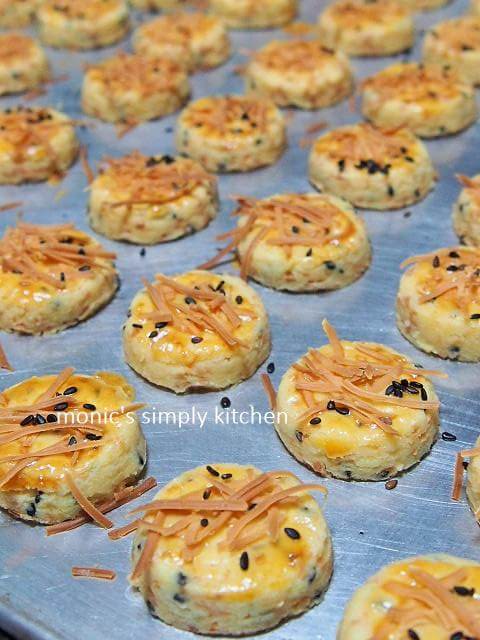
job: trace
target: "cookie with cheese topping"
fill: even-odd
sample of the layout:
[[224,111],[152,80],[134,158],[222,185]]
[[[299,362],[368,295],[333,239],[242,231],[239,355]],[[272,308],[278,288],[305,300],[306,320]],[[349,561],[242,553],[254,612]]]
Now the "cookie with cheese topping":
[[18,107],[0,111],[0,184],[19,184],[25,182],[38,182],[61,176],[75,160],[78,154],[79,145],[73,121],[64,114],[48,107]]
[[46,524],[60,523],[84,515],[104,526],[113,526],[101,512],[103,503],[112,499],[115,493],[136,479],[143,469],[146,459],[146,445],[135,410],[140,406],[134,404],[135,392],[123,377],[115,373],[103,372],[92,375],[76,374],[71,367],[56,375],[46,375],[29,378],[0,393],[0,419],[11,427],[0,434],[0,506],[15,516],[30,521]]
[[443,248],[428,254],[411,257],[403,263],[402,267],[409,267],[401,278],[397,298],[397,325],[403,336],[422,351],[453,360],[480,362],[480,249],[473,247]]
[[436,373],[417,368],[407,357],[382,344],[341,341],[331,326],[325,320],[322,325],[329,339],[329,344],[310,350],[284,373],[277,395],[276,406],[277,416],[276,431],[292,455],[321,475],[330,476],[346,480],[382,480],[392,477],[416,464],[428,453],[438,434],[439,418],[439,403],[429,375]]
[[36,88],[48,79],[50,75],[48,60],[42,48],[30,37],[20,33],[9,32],[0,35],[0,95],[17,93]]
[[255,0],[210,0],[209,5],[210,11],[224,20],[228,27],[234,29],[265,29],[278,27],[287,24],[293,20],[297,14],[298,8],[298,0],[262,0],[262,3]]
[[270,352],[270,334],[268,318],[262,302],[257,293],[238,277],[223,274],[221,276],[198,270],[169,278],[158,273],[153,284],[144,281],[145,287],[133,299],[124,331],[124,352],[127,363],[138,373],[151,382],[179,393],[201,389],[213,390],[225,388],[250,377],[264,361]]
[[378,128],[366,123],[361,123],[337,128],[319,137],[312,147],[309,162],[309,175],[311,183],[317,188],[344,198],[359,207],[382,210],[396,209],[410,205],[423,199],[434,186],[436,174],[426,147],[413,133],[406,129],[387,130]]
[[171,61],[137,54],[132,55],[121,53],[88,67],[84,77],[82,89],[82,109],[87,114],[107,122],[131,124],[156,119],[173,113],[185,103],[190,93],[188,77],[184,69]]
[[54,225],[34,225],[20,222],[16,227],[8,228],[0,243],[0,329],[29,334],[37,334],[57,332],[88,318],[110,301],[118,286],[118,277],[113,262],[115,254],[108,252],[91,237],[75,228],[72,224]]
[[281,157],[286,145],[286,125],[284,117],[272,101],[263,98],[236,96],[204,97],[193,102],[183,110],[177,122],[176,143],[179,152],[198,161],[209,171],[222,173],[226,172],[247,171],[275,163]]
[[175,239],[203,228],[216,216],[218,207],[217,180],[197,163],[189,159],[164,155],[147,157],[136,151],[120,158],[106,158],[98,175],[90,186],[89,211],[90,223],[96,231],[113,239],[143,244],[154,244]]
[[338,640],[385,640],[390,639],[452,640],[480,637],[479,607],[477,595],[480,589],[480,563],[444,554],[432,554],[398,561],[384,567],[355,592],[347,606],[337,636]]
[[129,13],[125,0],[84,0],[80,3],[76,0],[42,0],[37,15],[40,39],[46,44],[53,47],[77,50],[86,50],[109,46],[121,40],[128,32],[130,28]]
[[246,88],[249,93],[267,97],[280,107],[293,106],[304,109],[316,109],[330,106],[342,100],[352,92],[353,84],[352,73],[347,57],[340,52],[336,53],[324,47],[318,42],[305,40],[285,41],[274,40],[255,53],[248,64],[245,71]]
[[133,571],[129,581],[141,592],[152,614],[174,627],[200,634],[238,636],[256,633],[272,628],[284,620],[302,613],[319,601],[328,585],[332,571],[333,561],[330,533],[320,508],[310,492],[314,490],[325,492],[321,485],[305,484],[288,471],[274,471],[263,473],[255,467],[221,463],[199,467],[184,473],[161,489],[152,502],[138,509],[144,516],[143,524],[138,527],[132,549]]
[[392,65],[363,81],[361,86],[363,115],[375,125],[384,128],[407,127],[417,135],[428,138],[457,133],[474,123],[478,115],[475,92],[472,86],[459,80],[456,75],[447,68],[442,69],[436,66],[413,63]]
[[133,48],[138,53],[159,58],[167,58],[184,67],[190,72],[217,67],[227,60],[230,55],[230,38],[222,20],[214,16],[201,13],[179,12],[161,16],[140,26],[133,35]]
[[38,3],[38,0],[0,0],[0,28],[19,28],[28,26],[34,19]]
[[226,252],[235,251],[241,266],[241,277],[250,277],[261,283],[274,289],[301,292],[340,289],[357,280],[368,268],[371,258],[371,249],[365,225],[347,202],[333,196],[316,194],[283,194],[260,200],[244,197],[237,197],[238,207],[233,215],[239,218],[237,227],[220,238],[228,241],[226,249],[221,250],[214,259],[199,268],[210,268],[225,258]]
[[464,188],[461,192],[453,208],[453,223],[454,229],[462,243],[475,246],[480,248],[480,174],[472,178],[462,175],[457,176]]
[[424,62],[454,70],[463,81],[476,85],[480,85],[480,15],[471,15],[447,20],[436,25],[427,31],[424,41],[423,50],[423,58]]
[[400,3],[390,0],[337,0],[328,6],[321,14],[318,21],[319,33],[319,38],[323,45],[334,50],[338,49],[351,56],[383,56],[396,54],[411,48],[414,42],[414,25],[412,16],[409,10]]

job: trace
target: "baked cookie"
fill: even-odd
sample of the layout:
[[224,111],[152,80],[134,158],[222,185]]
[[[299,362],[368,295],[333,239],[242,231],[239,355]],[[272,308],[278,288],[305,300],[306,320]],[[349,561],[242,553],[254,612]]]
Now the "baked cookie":
[[38,4],[38,0],[0,0],[0,28],[19,28],[27,26],[32,22],[35,16],[35,12]]
[[391,639],[452,640],[479,637],[480,631],[477,594],[480,589],[480,565],[474,561],[443,554],[434,554],[402,560],[384,567],[356,591],[346,608],[337,636],[338,640],[384,640]]
[[426,147],[413,133],[406,129],[387,130],[378,128],[366,123],[342,126],[331,131],[318,138],[312,148],[309,161],[309,175],[311,183],[320,191],[324,190],[348,200],[358,207],[382,210],[395,209],[410,205],[423,199],[434,186],[436,174]]
[[448,68],[414,63],[392,65],[361,83],[362,107],[362,114],[375,125],[384,128],[407,127],[420,137],[431,138],[459,132],[474,123],[478,115],[475,92],[472,86],[460,81]]
[[197,270],[170,278],[157,274],[153,285],[144,280],[145,287],[133,299],[124,331],[124,350],[127,363],[138,373],[151,382],[179,393],[200,389],[222,389],[251,377],[270,353],[270,334],[268,318],[260,297],[242,279],[228,275],[219,275]]
[[78,0],[42,0],[37,15],[40,39],[46,44],[53,47],[80,50],[93,49],[111,45],[121,40],[129,31],[130,25],[128,8],[124,0],[83,0],[79,4]]
[[319,38],[323,45],[334,50],[338,49],[352,56],[384,56],[399,53],[412,47],[414,40],[414,27],[412,15],[409,10],[394,0],[337,0],[325,8],[318,20]]
[[188,77],[184,69],[169,60],[139,55],[129,55],[122,52],[87,68],[84,78],[82,90],[82,108],[86,114],[108,122],[132,124],[155,119],[171,114],[181,107],[188,98],[190,91]]
[[293,106],[304,109],[315,109],[330,106],[342,100],[352,92],[353,86],[352,72],[347,58],[342,52],[337,53],[325,48],[318,42],[305,40],[285,41],[274,40],[254,54],[246,68],[245,74],[246,88],[248,92],[268,98],[280,107]]
[[154,501],[137,509],[145,515],[132,546],[133,572],[129,581],[142,593],[152,614],[170,625],[199,634],[238,636],[260,632],[273,627],[285,619],[301,614],[320,600],[329,583],[333,565],[331,536],[319,505],[309,492],[313,490],[325,491],[321,485],[303,484],[289,471],[273,471],[262,474],[256,467],[233,464],[213,464],[187,471],[164,487],[156,496]]
[[397,299],[397,322],[399,330],[410,342],[423,351],[448,359],[464,361],[480,361],[480,249],[471,247],[454,247],[441,249],[431,253],[410,258],[403,263],[402,267],[410,267],[401,278]]
[[453,223],[454,229],[462,243],[475,246],[480,248],[480,175],[470,178],[459,174],[458,179],[464,187],[453,209]]
[[48,107],[19,107],[0,111],[0,184],[15,184],[42,181],[62,175],[75,160],[78,153],[79,145],[73,121],[64,114]]
[[209,0],[209,8],[212,13],[222,18],[228,27],[234,29],[265,29],[278,27],[287,24],[293,20],[297,14],[298,8],[298,0],[262,0],[262,3],[255,0]]
[[143,244],[153,244],[175,239],[203,228],[216,216],[218,207],[217,180],[193,160],[165,155],[147,157],[137,151],[120,158],[106,158],[98,176],[90,186],[89,211],[90,223],[96,231],[113,239]]
[[331,326],[324,319],[323,326],[330,344],[309,351],[286,372],[279,387],[276,404],[277,419],[276,430],[282,441],[293,456],[320,474],[347,480],[384,480],[412,467],[428,453],[438,434],[439,418],[439,402],[428,376],[436,373],[417,368],[407,357],[382,344],[341,341]]
[[31,37],[18,33],[9,32],[0,34],[0,95],[17,93],[36,88],[49,78],[50,74],[48,60],[42,48]]
[[222,260],[227,252],[235,251],[241,266],[241,274],[243,278],[251,277],[261,283],[274,289],[301,292],[340,289],[357,280],[369,266],[371,258],[371,248],[365,225],[347,202],[334,196],[314,194],[283,194],[260,200],[244,197],[237,197],[238,207],[233,215],[238,217],[237,228],[218,239],[228,240],[227,246],[212,260],[199,268],[210,268]]
[[193,102],[183,110],[177,122],[176,141],[177,149],[181,154],[197,160],[209,171],[222,173],[226,172],[247,171],[275,163],[282,154],[286,146],[286,124],[283,116],[272,101],[262,98],[236,96],[205,97]]
[[114,373],[102,372],[91,375],[75,374],[71,367],[58,374],[33,377],[3,391],[0,395],[0,419],[10,427],[0,435],[0,506],[19,518],[45,524],[64,522],[86,513],[103,526],[113,526],[100,512],[102,503],[112,498],[115,492],[136,479],[143,469],[146,459],[146,445],[135,410],[142,406],[133,404],[135,393],[124,377]]
[[112,298],[118,286],[118,277],[113,262],[115,255],[106,251],[91,237],[75,228],[72,224],[56,225],[35,225],[20,223],[15,228],[8,228],[0,243],[0,329],[29,334],[39,334],[56,332],[72,326],[94,314]]
[[423,47],[423,61],[453,70],[464,81],[476,85],[480,85],[480,16],[464,16],[442,22],[431,28],[426,34]]
[[179,12],[161,16],[140,26],[133,35],[133,47],[136,52],[145,55],[169,59],[178,64],[183,66],[190,72],[217,67],[228,59],[231,51],[228,33],[222,21],[217,17],[200,13]]

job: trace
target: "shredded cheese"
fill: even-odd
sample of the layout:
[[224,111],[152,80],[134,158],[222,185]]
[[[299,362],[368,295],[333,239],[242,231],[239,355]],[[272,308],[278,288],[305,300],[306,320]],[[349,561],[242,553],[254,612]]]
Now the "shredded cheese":
[[95,567],[82,567],[74,566],[71,571],[73,577],[82,577],[100,579],[112,581],[116,578],[116,572],[112,570],[108,569],[103,569]]

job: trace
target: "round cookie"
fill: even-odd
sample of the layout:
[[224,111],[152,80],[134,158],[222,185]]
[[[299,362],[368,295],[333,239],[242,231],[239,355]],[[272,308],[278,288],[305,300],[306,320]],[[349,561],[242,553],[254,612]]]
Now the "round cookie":
[[35,12],[38,4],[38,0],[0,0],[0,28],[19,28],[28,26],[33,20],[35,16]]
[[48,107],[18,107],[0,111],[0,184],[19,184],[25,182],[38,182],[61,176],[75,160],[78,153],[79,145],[72,120],[64,114]]
[[31,38],[23,34],[10,32],[8,33],[0,34],[0,95],[16,93],[36,88],[49,78],[50,74],[48,61],[42,48]]
[[480,174],[471,178],[459,174],[458,178],[464,187],[460,194],[458,199],[453,208],[453,223],[454,229],[462,243],[475,246],[480,248]]
[[334,50],[338,49],[352,56],[383,56],[396,54],[411,48],[414,42],[414,26],[412,16],[409,10],[393,0],[337,0],[325,8],[318,21],[319,33],[319,38],[323,45]]
[[293,106],[304,109],[315,109],[330,106],[342,100],[352,92],[353,86],[352,72],[348,60],[344,54],[331,51],[314,41],[282,41],[274,40],[254,54],[246,68],[245,74],[246,88],[248,92],[269,98],[280,107]]
[[228,27],[234,29],[265,29],[278,27],[289,23],[296,17],[298,9],[298,0],[263,0],[259,2],[256,0],[210,0],[209,5],[210,11],[214,14],[222,18]]
[[279,387],[276,404],[277,420],[275,425],[278,435],[293,456],[319,474],[347,480],[384,480],[412,467],[428,453],[438,434],[439,416],[439,404],[434,388],[427,376],[433,373],[418,368],[405,356],[382,344],[340,341],[332,327],[324,320],[323,326],[331,344],[311,350],[286,371]]
[[[289,471],[274,471],[262,474],[256,467],[233,464],[213,464],[187,471],[164,487],[152,503],[139,507],[147,523],[138,528],[132,548],[133,571],[130,581],[143,595],[152,614],[174,627],[200,634],[238,636],[257,633],[275,626],[286,619],[303,613],[318,602],[329,584],[333,565],[331,537],[320,507],[309,491],[314,490],[325,491],[320,485],[305,485]],[[171,506],[183,506],[183,512],[173,511]],[[162,534],[148,528],[158,527],[160,522]],[[235,505],[235,511],[226,511],[229,504]],[[278,502],[282,496],[289,496],[288,501]],[[194,511],[188,507],[200,503]]]
[[421,350],[448,359],[470,362],[480,361],[480,249],[471,247],[455,247],[440,249],[429,254],[411,257],[401,265],[411,267],[402,275],[397,297],[397,325],[404,337]]
[[434,186],[436,174],[427,150],[421,141],[407,129],[383,130],[366,123],[339,127],[318,138],[312,148],[309,161],[309,177],[312,184],[321,191],[326,191],[344,198],[358,207],[381,210],[396,209],[410,205],[423,199]]
[[124,0],[84,0],[80,3],[76,0],[42,0],[37,15],[40,39],[46,44],[53,47],[80,50],[93,49],[111,45],[119,41],[128,33],[130,25],[128,8]]
[[261,98],[237,96],[204,97],[192,103],[182,111],[177,123],[176,138],[177,149],[180,153],[199,161],[207,170],[220,173],[251,170],[276,163],[286,147],[286,124],[283,115],[271,101]]
[[133,47],[135,52],[159,58],[167,58],[184,67],[190,72],[217,67],[227,60],[230,55],[230,40],[226,29],[222,21],[217,17],[200,13],[177,12],[173,14],[161,16],[140,26],[133,35]]
[[369,266],[371,258],[371,249],[365,225],[347,202],[334,196],[314,194],[283,194],[261,200],[239,197],[237,210],[232,214],[238,217],[237,228],[221,236],[230,242],[215,258],[199,268],[210,268],[222,260],[227,252],[235,251],[240,264],[242,278],[251,277],[262,284],[280,290],[303,292],[340,289],[357,280]]
[[[58,374],[33,377],[3,391],[0,395],[0,420],[7,420],[11,428],[0,436],[0,506],[19,518],[44,524],[61,523],[85,514],[84,506],[94,503],[101,508],[102,503],[113,498],[115,492],[136,479],[144,468],[146,457],[146,445],[135,410],[140,406],[133,404],[135,393],[124,377],[114,373],[102,372],[91,375],[75,374],[71,367]],[[103,526],[112,525],[104,520]]]
[[199,164],[191,160],[167,155],[147,157],[135,151],[128,155],[120,158],[107,158],[99,174],[90,186],[89,211],[90,223],[96,231],[113,239],[143,244],[153,244],[175,239],[203,228],[217,215],[218,199],[216,179],[205,171]]
[[141,55],[129,55],[121,52],[115,56],[107,59],[95,65],[90,65],[85,74],[82,89],[82,109],[87,114],[107,122],[132,124],[155,119],[171,114],[181,107],[188,98],[190,91],[188,76],[183,68],[170,61]]
[[423,59],[425,63],[429,63],[448,68],[456,72],[463,81],[476,85],[480,85],[480,16],[464,16],[442,22],[431,28],[426,34],[423,47]]
[[457,133],[474,123],[478,115],[475,92],[471,85],[459,81],[454,73],[436,66],[413,63],[404,63],[390,66],[362,82],[361,88],[362,96],[362,114],[376,126],[386,128],[407,127],[419,136],[428,138]]
[[88,318],[110,301],[118,286],[118,277],[113,262],[115,255],[106,251],[91,237],[75,228],[72,224],[56,225],[35,225],[20,223],[16,227],[8,229],[0,242],[0,330],[31,334],[39,334],[57,332]]
[[133,299],[124,331],[124,352],[127,363],[138,373],[151,382],[179,393],[201,389],[213,390],[226,388],[252,376],[270,352],[270,334],[268,318],[260,297],[242,279],[228,275],[219,275],[197,270],[170,278],[157,274],[154,284],[144,281],[145,287]]
[[385,566],[356,591],[347,606],[337,636],[338,640],[388,640],[392,639],[453,640],[480,636],[480,625],[478,617],[478,600],[476,595],[480,589],[480,565],[474,561],[443,554],[434,554],[410,558]]

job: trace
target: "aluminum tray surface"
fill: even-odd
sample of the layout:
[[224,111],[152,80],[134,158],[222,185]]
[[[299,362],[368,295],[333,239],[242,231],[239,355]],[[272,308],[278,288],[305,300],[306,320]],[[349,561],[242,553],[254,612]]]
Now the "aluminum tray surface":
[[[363,212],[373,243],[373,264],[365,276],[351,287],[327,294],[291,295],[252,285],[260,292],[270,316],[274,345],[269,361],[276,363],[273,380],[276,385],[289,365],[311,347],[325,342],[320,323],[326,316],[344,338],[382,342],[405,353],[422,365],[447,371],[450,379],[436,383],[442,403],[441,430],[456,434],[457,442],[438,441],[429,457],[400,478],[396,490],[386,491],[383,483],[361,483],[325,480],[330,493],[324,510],[332,531],[335,553],[335,574],[323,602],[312,610],[262,636],[271,640],[333,640],[345,605],[355,589],[384,564],[417,554],[445,552],[480,560],[480,533],[464,499],[456,504],[449,499],[455,451],[473,445],[478,433],[480,365],[444,362],[421,353],[403,339],[395,327],[394,302],[403,258],[458,242],[451,228],[451,207],[459,192],[454,173],[474,174],[479,171],[480,125],[461,134],[427,143],[439,173],[439,184],[426,200],[404,212]],[[270,424],[229,424],[216,423],[214,412],[226,394],[236,410],[269,410],[258,373],[253,378],[225,392],[178,396],[145,383],[124,363],[121,346],[121,327],[133,294],[141,287],[140,280],[159,271],[169,274],[191,269],[213,255],[216,235],[232,227],[230,193],[261,197],[280,192],[309,191],[306,171],[308,151],[298,145],[308,125],[325,119],[330,128],[360,119],[345,102],[335,108],[311,113],[295,112],[289,126],[290,148],[277,165],[254,173],[220,177],[221,213],[208,229],[175,242],[148,248],[143,258],[139,247],[100,239],[110,249],[117,251],[122,284],[114,301],[95,317],[58,335],[39,337],[1,335],[1,341],[16,371],[0,373],[2,389],[32,375],[58,372],[68,364],[85,373],[108,369],[124,374],[137,390],[138,398],[159,410],[188,410],[209,411],[206,425],[144,425],[149,451],[148,472],[162,484],[190,468],[210,462],[228,461],[254,464],[264,470],[283,468],[296,472],[304,481],[312,481],[314,475],[295,461],[283,447]],[[142,599],[128,587],[130,538],[111,543],[103,530],[91,525],[47,539],[41,527],[29,526],[2,513],[0,521],[0,626],[19,638],[84,640],[146,638],[181,640],[194,637],[150,618]],[[22,200],[25,220],[40,223],[71,221],[88,232],[86,179],[78,162],[58,186],[40,185],[0,188],[0,203]],[[120,155],[136,147],[146,154],[172,153],[175,116],[140,126],[119,140],[112,125],[98,123],[79,132],[94,165],[105,154]],[[111,55],[109,49],[85,54],[48,50],[55,75],[67,74],[67,81],[50,86],[47,94],[33,102],[58,107],[74,117],[84,119],[78,103],[84,63]],[[245,60],[239,50],[254,49],[275,37],[288,37],[282,32],[232,32],[235,54],[224,67],[193,77],[193,97],[243,90],[243,81],[234,69]],[[417,16],[417,46],[408,57],[417,58],[424,27],[468,9],[463,0],[457,0],[447,8]],[[118,578],[112,583],[70,577],[72,565],[99,566],[115,569]],[[358,80],[401,57],[352,62]],[[325,5],[317,0],[303,0],[301,19],[313,21]],[[16,220],[14,211],[1,213],[1,231]],[[22,102],[21,97],[1,99],[2,108]],[[117,524],[123,524],[128,505],[113,516]]]

